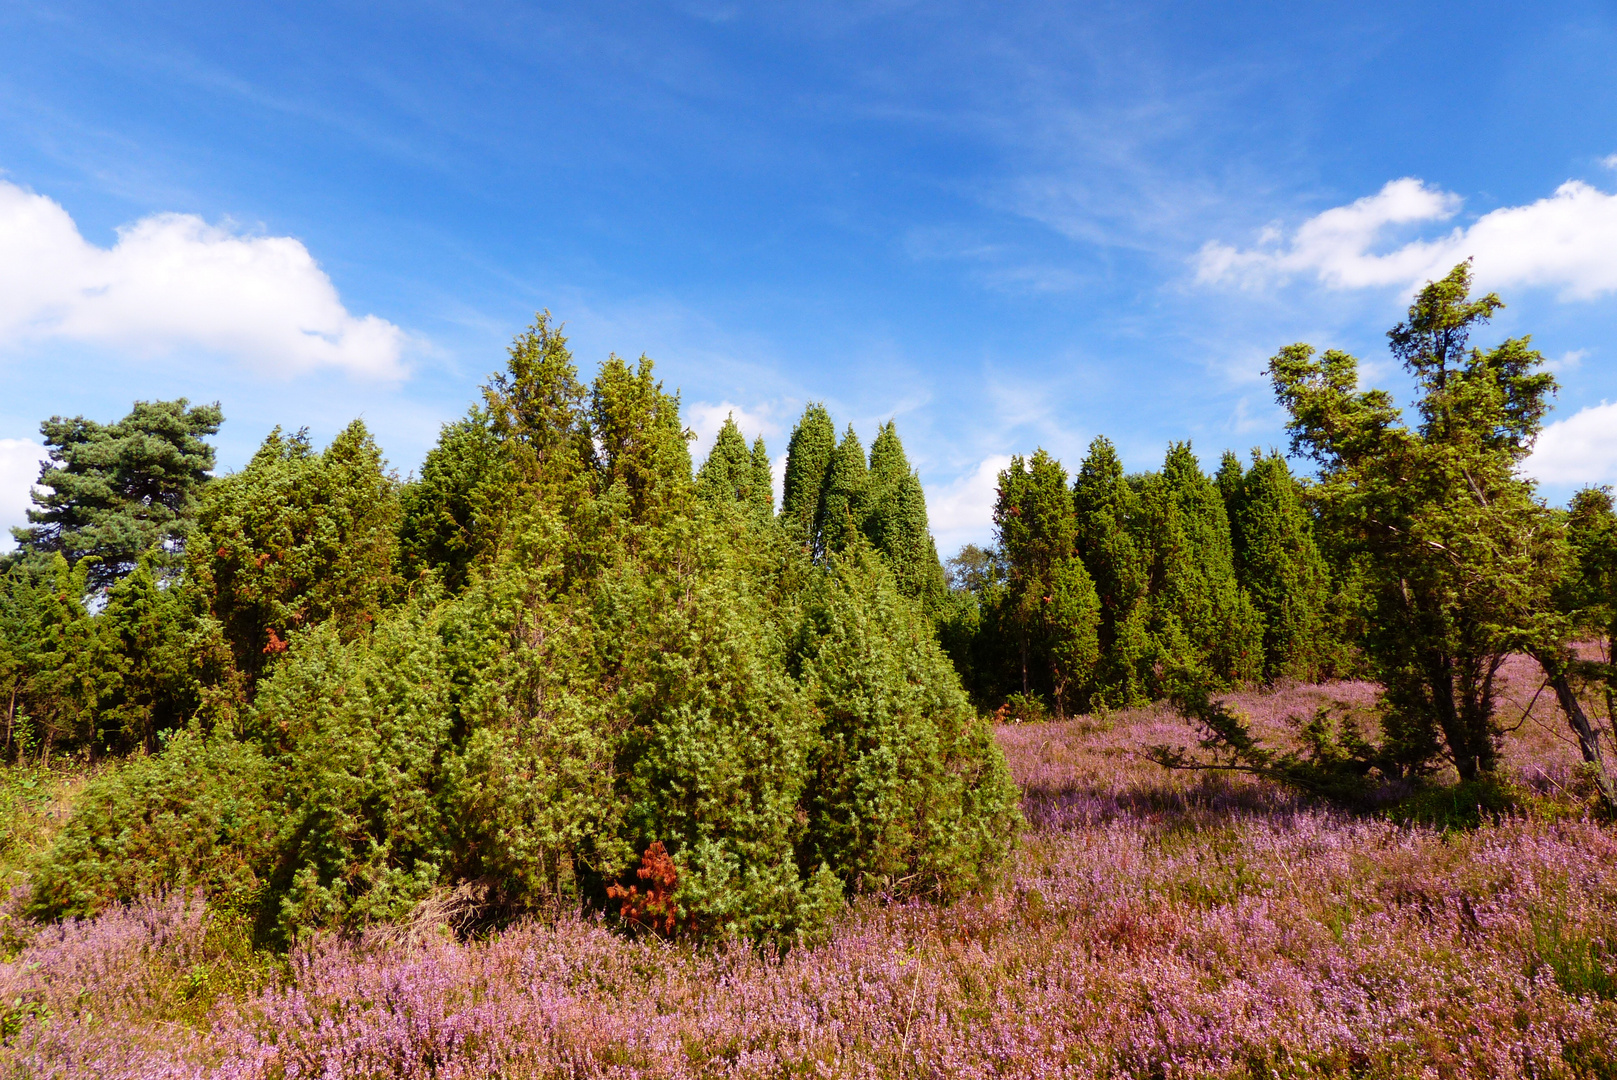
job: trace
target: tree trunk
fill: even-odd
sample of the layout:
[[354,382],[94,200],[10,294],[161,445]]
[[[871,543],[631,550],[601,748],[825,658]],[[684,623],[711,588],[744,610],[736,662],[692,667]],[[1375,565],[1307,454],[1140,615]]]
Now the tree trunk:
[[1613,767],[1616,763],[1608,763],[1601,743],[1600,732],[1591,722],[1571,683],[1564,656],[1557,654],[1546,654],[1537,658],[1544,669],[1562,710],[1577,740],[1584,762],[1592,766],[1601,796],[1608,808],[1617,811],[1617,779]]

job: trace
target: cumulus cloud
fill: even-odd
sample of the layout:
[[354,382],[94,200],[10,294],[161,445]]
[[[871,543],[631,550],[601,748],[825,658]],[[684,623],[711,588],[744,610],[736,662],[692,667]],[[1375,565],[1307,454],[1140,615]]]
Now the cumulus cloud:
[[64,207],[49,198],[0,180],[0,335],[14,339],[62,339],[97,343],[148,354],[190,347],[226,355],[269,372],[289,374],[329,366],[363,376],[399,378],[405,336],[399,327],[373,315],[354,317],[344,306],[332,282],[300,241],[289,237],[242,236],[189,214],[156,214],[119,229],[117,242],[109,249],[87,242]]
[[991,537],[993,508],[996,500],[998,475],[1011,463],[1009,455],[996,455],[985,459],[971,472],[961,477],[939,493],[928,495],[928,519],[941,555],[947,559],[963,544],[973,542],[986,543]]
[[1542,482],[1568,485],[1599,484],[1617,481],[1617,401],[1584,408],[1574,415],[1547,425],[1540,434],[1533,453],[1523,466],[1526,472]]
[[40,464],[46,459],[46,449],[40,444],[26,439],[0,439],[0,550],[9,550],[13,545],[9,528],[27,525],[26,511],[31,505],[30,494],[33,482],[39,477]]
[[1559,289],[1566,299],[1590,299],[1617,290],[1617,197],[1576,179],[1562,184],[1552,195],[1523,206],[1499,208],[1437,239],[1416,239],[1377,254],[1376,248],[1397,228],[1446,221],[1458,214],[1463,200],[1412,177],[1391,181],[1376,194],[1324,212],[1300,225],[1289,238],[1277,227],[1266,229],[1252,249],[1242,249],[1214,242],[1204,246],[1196,260],[1198,281],[1255,287],[1296,276],[1313,276],[1327,287],[1342,289],[1393,286],[1412,288],[1443,275],[1458,262],[1473,257],[1477,280],[1483,287],[1540,286]]

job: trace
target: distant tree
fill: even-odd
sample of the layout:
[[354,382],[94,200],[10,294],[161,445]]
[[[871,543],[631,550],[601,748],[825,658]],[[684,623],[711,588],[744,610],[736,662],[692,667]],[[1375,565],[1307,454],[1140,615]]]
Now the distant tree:
[[[1262,621],[1237,579],[1229,523],[1221,494],[1202,471],[1189,443],[1171,444],[1162,471],[1145,482],[1142,498],[1142,541],[1150,561],[1149,630],[1164,677],[1181,670],[1228,685],[1258,678],[1262,670]],[[1167,687],[1161,683],[1152,689],[1162,693]]]
[[[1265,457],[1254,449],[1252,469],[1239,476],[1233,498],[1226,498],[1226,506],[1233,506],[1231,521],[1238,578],[1263,619],[1263,677],[1268,680],[1287,678],[1315,681],[1341,666],[1329,618],[1330,582],[1326,566],[1314,541],[1312,523],[1284,458],[1274,452]],[[1227,469],[1220,468],[1221,483]]]
[[814,547],[828,473],[837,444],[834,427],[824,405],[815,403],[807,407],[791,435],[785,470],[781,517],[804,543]]
[[1555,520],[1518,471],[1540,428],[1555,383],[1526,339],[1512,339],[1486,352],[1468,346],[1469,335],[1503,305],[1494,294],[1471,300],[1469,266],[1461,263],[1447,277],[1424,287],[1388,340],[1418,389],[1419,426],[1406,426],[1384,390],[1358,391],[1357,360],[1334,350],[1316,360],[1309,345],[1289,346],[1271,360],[1269,369],[1279,401],[1290,412],[1294,451],[1306,453],[1319,464],[1318,504],[1326,522],[1361,559],[1370,610],[1365,645],[1369,667],[1385,688],[1382,719],[1390,768],[1424,769],[1440,749],[1467,781],[1493,769],[1498,762],[1497,675],[1508,654],[1540,644],[1553,633],[1550,591],[1562,573]]
[[[1570,557],[1556,591],[1557,614],[1565,621],[1558,639],[1541,640],[1535,653],[1577,740],[1580,751],[1609,809],[1617,810],[1617,743],[1612,724],[1617,717],[1617,590],[1617,517],[1609,488],[1587,488],[1575,493],[1567,518],[1567,535]],[[1589,715],[1582,699],[1590,693],[1603,700],[1605,723]],[[1593,656],[1580,655],[1573,642],[1595,642]]]
[[1149,566],[1135,534],[1140,527],[1140,499],[1125,475],[1113,444],[1103,436],[1094,439],[1075,479],[1073,492],[1077,547],[1097,590],[1100,609],[1098,636],[1100,655],[1095,677],[1096,701],[1115,708],[1143,702],[1148,694],[1147,678],[1152,658],[1147,622]]
[[157,569],[174,565],[191,527],[197,496],[214,464],[214,449],[203,438],[218,432],[223,416],[217,404],[192,407],[184,398],[165,402],[136,402],[129,415],[108,426],[80,417],[54,417],[41,425],[50,460],[42,467],[33,498],[37,508],[28,510],[29,526],[12,530],[22,553],[63,555],[71,566],[90,556],[87,587],[102,590],[133,569],[142,553],[155,548]]
[[1007,602],[1017,637],[1023,695],[1035,692],[1035,666],[1041,668],[1038,681],[1044,684],[1046,675],[1056,714],[1062,717],[1078,689],[1088,684],[1096,657],[1099,604],[1092,581],[1075,552],[1077,529],[1065,471],[1057,460],[1040,449],[1029,460],[1016,456],[1000,475],[994,520],[1000,548],[1008,571]]
[[749,495],[754,521],[765,522],[772,520],[774,515],[773,494],[773,468],[763,439],[761,435],[754,440],[751,453],[751,486]]
[[885,557],[901,593],[920,599],[929,611],[936,612],[943,600],[946,588],[943,571],[929,526],[925,497],[920,480],[910,464],[892,420],[882,426],[871,447],[865,532],[874,547]]

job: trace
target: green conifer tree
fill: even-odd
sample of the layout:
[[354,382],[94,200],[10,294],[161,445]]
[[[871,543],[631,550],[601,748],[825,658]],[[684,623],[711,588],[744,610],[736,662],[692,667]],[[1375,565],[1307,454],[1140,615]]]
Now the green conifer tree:
[[864,448],[850,424],[832,456],[827,476],[816,528],[817,548],[828,552],[845,550],[854,537],[862,534],[866,519],[869,478]]
[[142,554],[156,547],[155,565],[159,570],[176,562],[194,517],[197,496],[214,465],[214,449],[203,438],[217,433],[223,418],[218,404],[191,407],[184,398],[173,401],[137,402],[128,416],[108,426],[80,417],[54,417],[40,425],[50,460],[42,467],[33,499],[38,508],[28,510],[29,526],[12,529],[21,553],[47,555],[60,552],[72,567],[88,555],[88,586],[102,590],[133,569]]
[[929,528],[925,496],[918,476],[911,467],[896,430],[896,423],[891,421],[882,426],[870,450],[870,474],[865,532],[872,545],[885,558],[901,593],[920,599],[929,612],[936,612],[947,591],[943,571]]
[[835,429],[823,404],[816,403],[808,406],[794,429],[790,439],[785,470],[781,515],[789,527],[803,543],[813,546],[817,525],[820,520],[826,482],[836,445]]
[[[1222,497],[1213,482],[1202,472],[1188,442],[1171,444],[1162,472],[1148,479],[1143,492],[1144,535],[1151,562],[1150,630],[1164,676],[1180,669],[1230,685],[1257,678],[1262,672],[1262,621],[1236,577],[1229,523]],[[1159,694],[1168,687],[1159,685],[1152,688]]]
[[645,520],[649,514],[677,511],[693,483],[688,441],[691,435],[682,422],[678,394],[668,394],[653,376],[654,363],[643,355],[634,370],[614,354],[603,362],[590,391],[590,432],[597,446],[593,455],[598,490],[604,492],[619,486],[627,498],[635,521]]
[[770,523],[774,515],[773,470],[762,435],[754,440],[751,453],[751,487],[750,492],[751,512],[754,520],[760,523]]
[[1139,527],[1140,499],[1125,475],[1113,444],[1103,436],[1094,439],[1074,481],[1076,544],[1097,591],[1100,605],[1099,643],[1100,655],[1095,677],[1096,702],[1112,707],[1125,707],[1145,700],[1152,653],[1146,618],[1150,567],[1134,532]]
[[745,439],[731,415],[726,418],[707,457],[697,472],[695,482],[699,496],[713,505],[742,504],[751,507],[755,480],[752,456],[748,449]]
[[1253,450],[1253,467],[1240,478],[1238,492],[1225,503],[1234,506],[1233,526],[1238,579],[1262,617],[1264,626],[1263,673],[1265,679],[1289,678],[1316,681],[1338,666],[1337,650],[1329,624],[1330,581],[1325,564],[1314,541],[1312,523],[1302,503],[1298,486],[1283,457],[1274,452],[1266,457]]

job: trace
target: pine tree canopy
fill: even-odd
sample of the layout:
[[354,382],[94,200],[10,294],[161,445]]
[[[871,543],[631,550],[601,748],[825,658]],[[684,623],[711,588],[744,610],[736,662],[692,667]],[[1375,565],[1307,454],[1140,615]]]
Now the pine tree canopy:
[[80,417],[50,419],[40,426],[50,456],[35,484],[44,490],[28,513],[29,526],[12,530],[22,551],[40,554],[61,553],[72,566],[88,556],[99,561],[90,565],[86,584],[93,590],[102,590],[133,569],[142,553],[157,547],[160,567],[172,564],[189,532],[197,496],[214,464],[214,448],[203,439],[218,432],[223,416],[217,404],[191,407],[184,398],[173,401],[137,402],[125,418],[108,426]]

